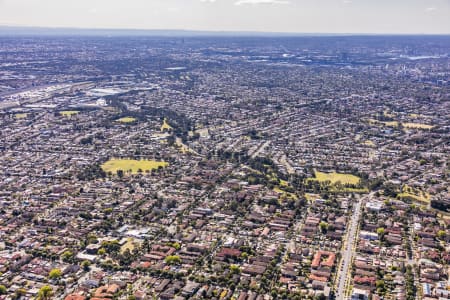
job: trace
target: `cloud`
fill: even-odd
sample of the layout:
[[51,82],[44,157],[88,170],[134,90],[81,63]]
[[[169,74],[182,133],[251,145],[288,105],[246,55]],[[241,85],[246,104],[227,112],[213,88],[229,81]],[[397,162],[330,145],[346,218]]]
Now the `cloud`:
[[200,2],[207,3],[213,3],[217,1],[215,0],[200,0]]
[[343,0],[343,2],[342,0],[343,4],[352,4],[353,1],[351,0]]
[[286,0],[239,0],[235,2],[235,5],[244,5],[249,4],[253,5],[260,4],[290,4],[290,1]]
[[425,12],[430,13],[434,12],[434,10],[435,12],[437,8],[435,7],[429,7],[425,9]]

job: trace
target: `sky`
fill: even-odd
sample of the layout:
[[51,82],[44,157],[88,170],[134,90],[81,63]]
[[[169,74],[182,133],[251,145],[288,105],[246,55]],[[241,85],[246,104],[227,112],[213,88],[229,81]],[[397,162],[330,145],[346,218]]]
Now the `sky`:
[[0,25],[49,27],[94,28],[153,29],[202,30],[213,31],[247,31],[309,33],[364,33],[411,34],[450,34],[450,0],[0,0]]

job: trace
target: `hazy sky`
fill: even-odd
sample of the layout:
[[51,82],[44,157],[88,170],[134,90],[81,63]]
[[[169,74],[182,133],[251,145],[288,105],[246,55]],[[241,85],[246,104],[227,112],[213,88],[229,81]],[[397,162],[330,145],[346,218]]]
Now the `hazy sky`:
[[283,32],[318,33],[450,33],[450,0],[123,0],[0,0],[0,25],[17,25],[53,27],[114,28],[171,29],[229,31],[260,31]]

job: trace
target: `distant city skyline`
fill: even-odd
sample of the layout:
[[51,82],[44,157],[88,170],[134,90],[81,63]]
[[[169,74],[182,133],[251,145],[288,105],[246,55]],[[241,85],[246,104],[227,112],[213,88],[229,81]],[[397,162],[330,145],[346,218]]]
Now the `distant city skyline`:
[[398,34],[450,34],[450,0],[444,0],[239,0],[133,0],[123,1],[101,0],[80,0],[76,1],[60,0],[0,0],[0,25],[15,26],[88,28],[97,29],[134,29],[224,31],[281,32],[292,33],[337,33]]

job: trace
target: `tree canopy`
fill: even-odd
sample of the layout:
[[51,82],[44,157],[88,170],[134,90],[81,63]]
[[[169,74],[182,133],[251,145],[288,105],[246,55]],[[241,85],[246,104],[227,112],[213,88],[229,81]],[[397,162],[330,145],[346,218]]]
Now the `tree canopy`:
[[39,290],[37,299],[40,300],[46,300],[50,299],[50,298],[53,294],[53,290],[50,286],[46,285],[40,288],[42,289]]

